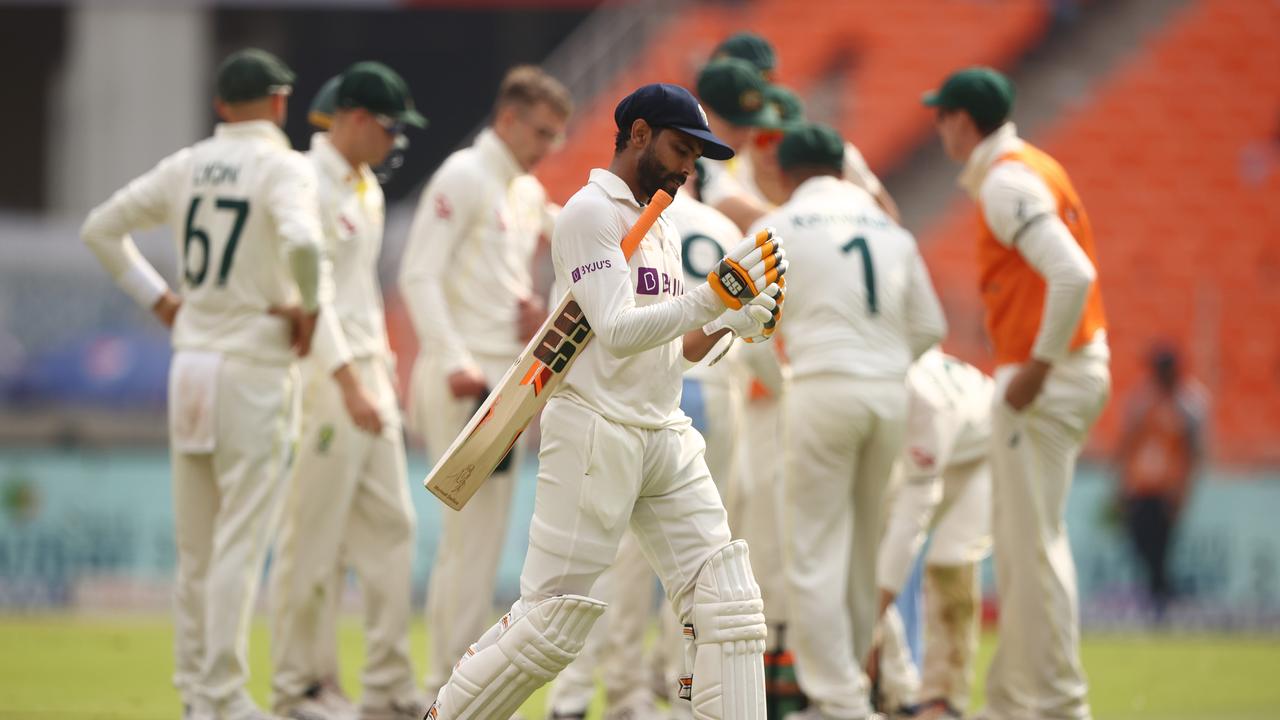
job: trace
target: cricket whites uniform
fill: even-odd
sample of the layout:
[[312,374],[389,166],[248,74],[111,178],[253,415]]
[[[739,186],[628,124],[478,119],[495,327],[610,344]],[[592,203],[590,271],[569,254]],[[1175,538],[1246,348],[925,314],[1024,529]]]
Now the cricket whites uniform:
[[[420,348],[412,374],[409,411],[411,426],[423,432],[429,459],[440,458],[473,414],[483,397],[455,398],[446,381],[451,372],[470,367],[479,369],[492,389],[526,345],[517,330],[517,302],[534,294],[530,267],[539,237],[550,231],[545,192],[537,180],[520,168],[514,156],[492,129],[485,129],[473,145],[450,156],[432,178],[421,197],[400,272],[400,290],[412,317]],[[447,680],[451,667],[492,621],[494,588],[515,482],[524,452],[519,442],[504,463],[460,512],[445,511],[427,599],[426,620],[433,633],[426,687],[432,693]]]
[[[987,719],[1000,720],[1043,718],[1089,719],[1086,679],[1080,662],[1076,573],[1064,521],[1065,506],[1081,446],[1109,397],[1110,383],[1106,322],[1097,276],[1094,238],[1087,215],[1063,168],[1049,156],[1018,138],[1013,123],[1007,123],[974,148],[959,182],[978,201],[980,279],[988,330],[996,355],[992,427],[993,533],[998,595],[1000,599],[999,638],[987,681]],[[1004,401],[1007,385],[1023,363],[1034,358],[1053,364],[1042,390],[1028,407],[1016,412]]]
[[799,684],[825,718],[852,720],[869,715],[868,681],[861,667],[870,648],[876,613],[875,558],[883,527],[883,512],[892,468],[901,451],[906,424],[907,398],[903,380],[913,360],[943,337],[946,322],[912,235],[895,224],[863,189],[834,176],[818,176],[803,182],[785,205],[761,219],[757,225],[775,227],[788,241],[788,309],[781,330],[790,362],[790,379],[783,396],[785,504],[783,538],[789,620],[786,640],[794,652]]
[[[625,534],[614,565],[602,577],[593,596],[609,600],[609,608],[588,643],[589,649],[569,666],[553,683],[550,706],[561,713],[585,711],[595,692],[594,671],[600,669],[610,712],[621,705],[641,702],[651,696],[644,658],[644,637],[654,610],[653,574],[633,535]],[[732,349],[712,367],[704,360],[685,372],[680,407],[706,442],[705,461],[726,508],[732,531],[740,520],[740,496],[735,486],[742,400]],[[741,241],[739,229],[723,214],[684,194],[678,194],[665,214],[680,235],[684,287],[693,288],[703,283],[729,249]],[[663,608],[664,621],[658,654],[667,666],[679,665],[666,646],[680,642],[679,633]],[[670,677],[674,690],[677,672],[663,672]],[[708,354],[708,360],[719,351],[718,347]],[[643,696],[641,700],[630,700],[633,695]]]
[[[169,415],[178,573],[175,592],[176,687],[195,717],[240,718],[256,710],[245,689],[247,629],[268,540],[273,528],[294,438],[295,373],[288,321],[267,313],[271,306],[297,305],[316,289],[300,294],[293,267],[317,262],[321,232],[317,215],[315,173],[305,157],[291,150],[285,134],[268,120],[217,125],[214,136],[170,156],[90,213],[82,231],[83,238],[121,287],[142,307],[151,308],[167,286],[137,250],[127,232],[161,224],[173,226],[179,251],[181,304],[171,333],[174,352],[169,381]],[[331,322],[324,310],[320,323]]]
[[[881,543],[877,569],[878,587],[896,595],[902,590],[928,533],[933,537],[925,561],[925,653],[918,697],[922,702],[944,701],[961,714],[967,707],[979,629],[980,581],[978,565],[990,551],[991,480],[988,460],[991,432],[992,380],[973,367],[932,348],[919,358],[907,374],[908,399],[906,441],[900,464],[903,479],[891,504],[886,531]],[[901,622],[888,622],[884,629],[886,634],[900,632]],[[887,677],[889,669],[882,664],[881,670]]]
[[458,664],[432,712],[440,719],[505,717],[539,686],[554,677],[580,652],[587,633],[606,605],[589,597],[596,579],[614,562],[623,536],[630,528],[686,628],[686,654],[693,673],[691,692],[695,718],[762,720],[764,621],[744,542],[732,542],[725,510],[703,457],[705,444],[679,407],[683,366],[682,335],[718,317],[725,307],[708,284],[685,289],[680,238],[669,221],[659,218],[627,262],[618,243],[643,210],[624,180],[599,168],[558,215],[552,246],[558,293],[570,289],[596,334],[543,410],[537,496],[521,583],[521,597],[503,619],[481,637]]
[[[326,326],[316,334],[312,355],[304,361],[302,433],[285,503],[272,574],[273,687],[278,703],[301,697],[311,686],[335,672],[326,644],[337,630],[331,624],[341,585],[333,586],[335,568],[353,566],[360,580],[366,611],[363,706],[382,707],[407,698],[415,691],[408,642],[415,517],[408,489],[403,442],[377,270],[385,217],[384,199],[378,180],[368,166],[353,168],[322,132],[313,136],[310,157],[318,178],[326,261],[332,268],[332,310],[339,322]],[[354,425],[332,373],[348,364],[376,404],[384,429],[376,436]]]

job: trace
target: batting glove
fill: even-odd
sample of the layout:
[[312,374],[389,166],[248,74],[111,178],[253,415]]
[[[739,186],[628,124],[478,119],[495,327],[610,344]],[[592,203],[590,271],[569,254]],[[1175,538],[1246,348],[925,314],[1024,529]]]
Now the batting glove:
[[782,288],[778,283],[771,283],[765,290],[739,309],[726,311],[702,328],[704,332],[710,335],[724,328],[730,329],[736,337],[741,338],[748,342],[764,342],[771,336],[781,310]]
[[778,281],[786,272],[787,262],[781,239],[773,228],[766,228],[745,239],[722,259],[716,269],[708,277],[708,283],[728,308],[736,311],[761,294],[761,289]]

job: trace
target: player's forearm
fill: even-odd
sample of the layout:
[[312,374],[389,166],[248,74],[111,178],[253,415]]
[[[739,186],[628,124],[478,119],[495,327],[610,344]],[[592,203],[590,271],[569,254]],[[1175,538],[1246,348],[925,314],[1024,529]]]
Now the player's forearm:
[[1047,287],[1040,325],[1032,350],[1032,357],[1050,363],[1063,359],[1082,316],[1090,288],[1096,277],[1096,271],[1086,255],[1059,219],[1054,216],[1043,219],[1025,231],[1018,245],[1020,253],[1045,279]]
[[111,275],[115,283],[141,307],[151,309],[160,297],[169,289],[166,283],[152,265],[143,258],[130,236],[122,214],[108,201],[92,211],[81,229],[81,238],[103,266]]
[[704,359],[709,351],[727,334],[732,331],[727,328],[723,328],[709,335],[700,328],[685,333],[683,337],[683,358],[690,363],[696,363]]
[[635,306],[629,282],[615,296],[615,300],[599,308],[594,316],[585,304],[583,308],[599,342],[614,356],[622,358],[660,346],[704,325],[725,309],[723,304],[708,285],[701,285],[690,292],[667,302],[662,302],[642,307]]
[[301,307],[308,312],[315,312],[319,305],[319,289],[321,277],[321,251],[316,243],[301,242],[289,245],[288,256],[291,272],[299,291]]

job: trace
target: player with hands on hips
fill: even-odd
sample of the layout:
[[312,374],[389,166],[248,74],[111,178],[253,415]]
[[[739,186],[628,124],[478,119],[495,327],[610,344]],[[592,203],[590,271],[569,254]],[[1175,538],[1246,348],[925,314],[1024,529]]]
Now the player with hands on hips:
[[[123,290],[171,329],[174,354],[169,373],[169,429],[175,513],[175,684],[190,720],[262,720],[269,717],[252,700],[246,688],[249,621],[294,439],[295,358],[311,351],[316,324],[332,322],[331,311],[322,311],[319,287],[325,283],[314,169],[281,131],[295,74],[273,54],[251,49],[232,53],[217,70],[215,107],[221,120],[212,137],[172,154],[94,209],[84,223],[81,237]],[[135,247],[129,232],[157,225],[172,226],[179,256],[179,288],[174,292]]]

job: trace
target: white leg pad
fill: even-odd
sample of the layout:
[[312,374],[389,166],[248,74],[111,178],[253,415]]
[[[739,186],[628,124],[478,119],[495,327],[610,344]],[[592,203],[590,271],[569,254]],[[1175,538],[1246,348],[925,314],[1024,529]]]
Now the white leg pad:
[[692,691],[692,708],[694,720],[766,720],[763,661],[767,632],[760,591],[751,571],[746,541],[737,540],[722,548],[705,563],[695,583],[693,603],[692,631],[694,648]]
[[427,715],[427,720],[508,720],[533,692],[552,679],[580,653],[592,626],[606,608],[605,603],[584,596],[562,595],[543,600],[524,611],[521,601],[472,646],[458,663]]

